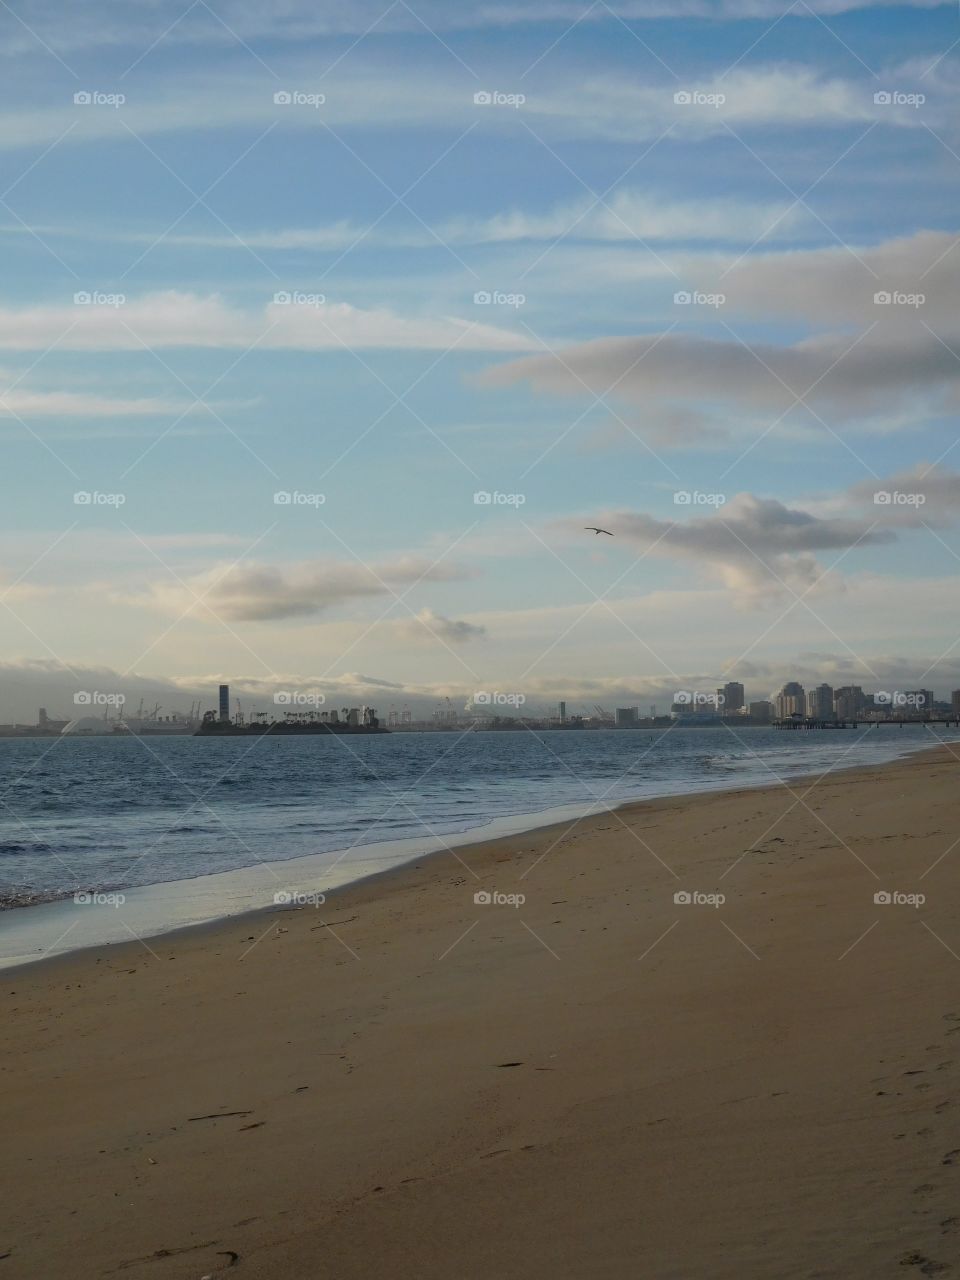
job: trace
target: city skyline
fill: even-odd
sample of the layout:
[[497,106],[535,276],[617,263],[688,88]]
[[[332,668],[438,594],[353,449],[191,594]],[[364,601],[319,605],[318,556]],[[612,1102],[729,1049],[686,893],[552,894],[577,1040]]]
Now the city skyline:
[[318,692],[316,685],[274,691],[269,699],[226,684],[199,692],[186,711],[182,704],[151,704],[143,694],[138,702],[119,689],[91,688],[73,692],[64,716],[40,706],[36,720],[5,717],[0,707],[0,733],[37,727],[55,732],[75,721],[140,724],[154,722],[179,725],[181,731],[192,732],[204,719],[281,719],[295,717],[337,721],[376,710],[385,725],[396,727],[406,724],[444,726],[469,723],[473,719],[547,719],[561,726],[579,719],[621,727],[655,719],[744,718],[759,723],[795,717],[817,720],[852,719],[859,715],[877,716],[920,715],[942,708],[960,714],[960,687],[940,696],[931,689],[886,688],[875,690],[856,685],[833,686],[825,682],[807,688],[800,681],[789,681],[766,693],[751,690],[740,682],[729,682],[713,691],[702,687],[680,690],[642,706],[634,693],[606,707],[580,699],[562,699],[552,705],[515,691],[493,689],[472,691],[455,701],[448,695],[435,700],[411,698],[401,702],[382,696],[377,707],[363,701],[352,707]]

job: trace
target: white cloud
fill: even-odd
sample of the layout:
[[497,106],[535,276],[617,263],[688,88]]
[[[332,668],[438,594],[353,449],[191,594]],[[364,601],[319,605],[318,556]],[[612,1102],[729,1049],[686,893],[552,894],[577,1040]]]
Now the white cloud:
[[[518,208],[485,218],[459,217],[438,222],[432,232],[381,226],[372,230],[346,220],[320,227],[244,232],[239,236],[223,234],[171,234],[164,238],[165,245],[215,248],[243,252],[245,245],[255,250],[334,251],[350,248],[356,243],[388,246],[393,249],[434,247],[438,239],[450,245],[497,245],[519,241],[552,241],[568,236],[574,241],[629,242],[636,240],[682,242],[709,241],[751,243],[775,224],[779,235],[785,234],[806,217],[786,200],[780,203],[753,203],[736,199],[678,198],[659,193],[625,190],[608,196],[601,206],[590,196],[537,212]],[[122,237],[138,243],[153,243],[157,237],[143,232]],[[46,229],[57,234],[82,235],[83,231],[75,227]]]
[[466,570],[449,562],[436,563],[414,555],[369,564],[320,560],[289,564],[246,563],[214,567],[180,581],[158,581],[144,593],[113,593],[120,602],[148,606],[178,617],[190,611],[191,615],[204,621],[272,621],[309,618],[342,604],[373,597],[391,597],[418,583],[453,581],[469,576]]
[[[109,139],[133,147],[155,135],[241,127],[265,131],[273,127],[329,137],[324,126],[338,131],[360,127],[399,130],[417,126],[464,130],[473,125],[497,136],[515,134],[518,112],[475,105],[472,94],[484,84],[453,64],[450,70],[358,60],[358,54],[324,78],[314,59],[286,58],[274,60],[275,79],[258,70],[222,71],[215,77],[184,72],[174,86],[140,75],[135,93],[119,108],[76,106],[65,92],[61,106],[23,107],[0,114],[0,148],[11,149],[56,143],[59,148]],[[925,82],[929,100],[922,115],[910,106],[874,104],[878,79],[828,76],[805,64],[745,65],[680,82],[665,73],[654,83],[588,69],[575,78],[567,69],[559,75],[548,62],[530,84],[520,119],[535,133],[550,139],[656,140],[668,132],[671,140],[729,137],[729,129],[824,127],[876,124],[909,129],[951,121],[956,88],[951,78],[953,63],[945,60]],[[320,83],[327,98],[321,109],[276,105],[272,97],[278,86],[305,92],[315,91]],[[677,91],[721,97],[715,106],[674,101]],[[903,69],[884,69],[883,82],[912,87]]]
[[455,346],[463,350],[506,351],[527,350],[537,345],[527,334],[515,334],[490,324],[449,317],[401,316],[385,308],[363,309],[332,299],[323,306],[267,303],[261,311],[242,310],[225,302],[220,296],[170,290],[132,298],[122,307],[37,306],[26,308],[0,307],[0,344],[8,350],[42,350],[56,343],[59,349],[93,351],[141,351],[147,348],[185,347],[202,348],[247,348],[256,344],[260,349],[341,350],[348,348],[446,349]]
[[612,25],[619,19],[642,22],[659,19],[768,20],[788,16],[803,23],[816,14],[827,16],[853,11],[898,6],[926,9],[941,7],[947,0],[813,0],[798,6],[786,0],[616,0],[595,8],[585,7],[581,0],[493,0],[471,5],[451,5],[445,0],[419,0],[413,11],[406,5],[384,6],[383,0],[353,0],[349,6],[333,0],[265,0],[254,6],[246,0],[218,0],[216,21],[202,6],[185,10],[178,0],[104,0],[90,8],[64,5],[63,0],[27,0],[20,7],[35,36],[25,27],[12,27],[3,47],[8,56],[42,52],[37,36],[61,53],[110,45],[122,46],[139,56],[154,46],[189,44],[232,47],[239,41],[268,41],[271,48],[284,43],[301,43],[310,39],[412,33],[429,40],[428,32],[504,29],[531,24],[555,26],[558,34],[573,23]]
[[[608,511],[585,522],[598,524],[645,553],[692,565],[709,586],[723,585],[739,602],[751,605],[774,604],[792,592],[820,591],[838,586],[837,580],[825,574],[815,554],[822,551],[842,551],[858,546],[871,546],[891,541],[894,535],[889,530],[872,528],[873,521],[864,516],[856,518],[826,518],[743,492],[709,514],[671,521],[631,511]],[[579,537],[585,520],[571,518],[556,525],[562,532]],[[678,512],[694,509],[680,506]]]
[[486,628],[461,619],[450,619],[428,608],[423,608],[416,615],[398,623],[397,628],[404,638],[419,642],[442,642],[456,645],[484,637],[486,633]]
[[103,417],[173,415],[185,413],[192,407],[189,401],[180,402],[158,398],[144,397],[130,399],[110,397],[91,393],[67,391],[37,391],[19,388],[5,392],[0,387],[0,418],[9,417],[61,416],[66,417]]

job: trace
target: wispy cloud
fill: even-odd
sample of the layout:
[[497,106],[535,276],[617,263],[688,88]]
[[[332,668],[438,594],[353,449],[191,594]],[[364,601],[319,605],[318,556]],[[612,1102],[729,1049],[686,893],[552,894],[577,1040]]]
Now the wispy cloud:
[[[63,0],[28,0],[19,7],[35,32],[60,53],[109,45],[149,50],[158,42],[169,47],[186,44],[228,46],[240,39],[247,41],[267,39],[277,46],[319,37],[344,39],[367,33],[421,33],[425,27],[438,32],[464,32],[550,24],[560,32],[572,24],[611,25],[618,19],[642,23],[659,19],[768,20],[788,15],[800,22],[809,22],[813,16],[896,7],[928,9],[944,6],[948,0],[813,0],[798,6],[787,0],[614,0],[599,6],[588,6],[580,0],[501,0],[464,6],[451,5],[444,0],[418,0],[415,11],[408,5],[388,5],[382,0],[353,0],[347,7],[335,0],[265,0],[254,6],[243,0],[218,0],[218,22],[204,6],[185,6],[177,0],[104,0],[91,10],[68,7]],[[27,31],[13,28],[4,50],[17,55],[36,49]]]
[[[373,127],[395,133],[416,127],[464,130],[475,125],[494,136],[515,139],[524,127],[547,140],[598,139],[635,143],[655,141],[668,134],[674,141],[729,137],[729,130],[877,125],[915,130],[927,123],[950,122],[957,93],[953,62],[947,58],[926,83],[928,103],[923,114],[907,105],[874,103],[878,81],[864,69],[850,75],[831,75],[803,63],[752,64],[679,80],[662,70],[654,81],[629,78],[608,69],[559,72],[547,65],[519,110],[495,109],[473,102],[479,82],[454,64],[449,72],[352,60],[322,82],[325,100],[319,109],[274,103],[278,84],[305,92],[318,90],[319,77],[314,60],[287,58],[278,62],[276,77],[246,67],[217,76],[183,74],[173,90],[167,81],[140,80],[137,93],[117,108],[73,104],[71,90],[60,104],[28,105],[0,114],[0,149],[56,144],[61,148],[112,140],[134,147],[154,135],[227,129],[277,126],[286,133],[329,139],[328,127],[337,131]],[[906,70],[882,69],[896,83],[905,82]]]
[[217,296],[170,290],[131,298],[122,306],[38,306],[27,308],[0,307],[0,343],[8,350],[44,350],[56,342],[60,349],[86,351],[134,351],[149,348],[184,347],[221,349],[258,347],[274,349],[314,350],[354,348],[445,349],[456,345],[464,350],[505,351],[529,349],[536,345],[530,336],[480,322],[449,317],[401,316],[386,308],[363,309],[316,294],[301,302],[293,291],[284,302],[269,301],[259,311],[239,309]]

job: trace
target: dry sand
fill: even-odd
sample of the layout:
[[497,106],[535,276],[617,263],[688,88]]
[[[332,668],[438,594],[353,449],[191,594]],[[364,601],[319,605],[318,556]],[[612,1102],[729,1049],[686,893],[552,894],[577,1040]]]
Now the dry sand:
[[[228,1272],[241,1280],[667,1278],[828,1277],[846,1280],[960,1274],[960,901],[957,872],[960,760],[948,751],[777,788],[635,804],[616,813],[469,848],[339,894],[323,907],[260,914],[205,929],[51,961],[3,974],[1,1280],[195,1280]],[[523,907],[474,904],[477,889],[526,894]],[[878,890],[926,894],[923,907],[874,904]],[[675,904],[677,890],[726,894],[723,906]]]

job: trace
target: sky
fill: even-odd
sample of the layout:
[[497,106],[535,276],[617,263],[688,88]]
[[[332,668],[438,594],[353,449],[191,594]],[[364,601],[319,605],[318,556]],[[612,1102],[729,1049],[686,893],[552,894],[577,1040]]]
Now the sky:
[[0,446],[3,468],[0,646],[0,722],[72,713],[77,691],[156,696],[169,713],[227,681],[248,706],[270,707],[277,691],[322,691],[333,706],[367,701],[380,709],[470,705],[477,691],[523,692],[531,709],[669,703],[677,692],[739,679],[759,699],[790,678],[879,689],[960,687],[960,644],[954,595],[960,550],[959,339],[960,14],[956,4],[831,0],[633,0],[478,3],[299,0],[127,0],[80,8],[54,0],[18,0],[0,12]]

